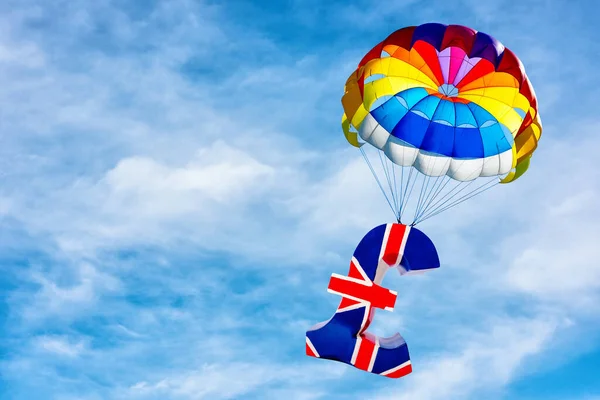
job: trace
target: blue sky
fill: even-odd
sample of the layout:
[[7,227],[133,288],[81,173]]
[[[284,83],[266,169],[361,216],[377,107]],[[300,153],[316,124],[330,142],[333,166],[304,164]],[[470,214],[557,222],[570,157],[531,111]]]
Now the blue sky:
[[[282,1],[172,1],[4,0],[0,5],[0,337],[0,398],[5,399],[384,399],[418,400],[477,399],[600,400],[600,262],[599,173],[595,165],[600,144],[596,94],[600,88],[596,67],[599,49],[595,2],[446,0],[360,2]],[[382,379],[336,363],[304,356],[304,331],[315,323],[329,318],[340,300],[325,291],[331,272],[345,273],[353,249],[367,230],[392,217],[359,153],[346,144],[340,129],[342,85],[362,55],[394,29],[430,21],[463,24],[493,35],[520,56],[536,89],[545,132],[528,174],[512,185],[497,187],[419,226],[437,245],[443,266],[423,276],[386,278],[386,285],[400,293],[394,313],[379,313],[372,330],[385,336],[400,330],[409,344],[415,372],[400,380]]]

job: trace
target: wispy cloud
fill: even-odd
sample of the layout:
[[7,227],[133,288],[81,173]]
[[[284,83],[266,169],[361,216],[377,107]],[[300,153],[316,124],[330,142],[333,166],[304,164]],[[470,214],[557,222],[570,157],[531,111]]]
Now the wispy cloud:
[[32,271],[31,280],[39,285],[39,289],[35,294],[33,299],[17,299],[26,303],[22,311],[21,317],[34,320],[40,318],[64,316],[84,310],[95,303],[104,291],[115,291],[119,289],[119,280],[110,275],[100,272],[89,263],[74,267],[74,283],[62,285],[51,277],[39,271]]
[[[220,399],[226,399],[237,398],[254,394],[266,399],[276,398],[285,392],[277,391],[277,386],[286,385],[288,393],[294,398],[306,399],[317,398],[311,389],[306,390],[307,386],[314,385],[319,381],[335,380],[340,378],[342,370],[338,368],[332,370],[324,366],[309,369],[318,375],[318,378],[310,377],[295,365],[263,365],[259,363],[229,363],[207,365],[196,371],[190,372],[183,375],[164,379],[152,384],[145,382],[138,382],[127,390],[123,398],[162,398],[203,399],[209,398]],[[274,389],[274,395],[264,394],[265,386]]]
[[479,390],[487,390],[497,387],[501,387],[509,383],[516,373],[523,373],[527,358],[541,352],[551,337],[556,326],[553,321],[537,320],[508,319],[497,321],[483,332],[474,332],[470,340],[455,343],[458,351],[447,354],[437,354],[417,371],[409,384],[399,390],[388,390],[374,398],[422,399],[427,400],[455,398],[471,398]]
[[44,351],[58,355],[58,356],[75,357],[79,356],[85,349],[85,342],[80,341],[73,343],[67,338],[61,337],[43,336],[36,339],[36,345]]

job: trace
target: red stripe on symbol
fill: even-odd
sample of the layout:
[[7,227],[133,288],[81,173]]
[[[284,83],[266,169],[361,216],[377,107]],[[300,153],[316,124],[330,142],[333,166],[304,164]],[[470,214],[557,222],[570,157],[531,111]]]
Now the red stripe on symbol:
[[386,245],[382,258],[385,263],[392,266],[399,262],[400,252],[406,231],[407,226],[400,224],[391,224],[391,228]]

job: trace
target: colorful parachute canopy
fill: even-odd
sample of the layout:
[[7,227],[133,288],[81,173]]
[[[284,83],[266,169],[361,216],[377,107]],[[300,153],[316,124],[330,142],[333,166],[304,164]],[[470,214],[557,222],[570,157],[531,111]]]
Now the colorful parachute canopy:
[[522,64],[516,55],[491,36],[463,26],[429,23],[420,26],[403,28],[393,33],[367,53],[347,81],[342,102],[344,110],[342,125],[347,140],[356,147],[362,147],[359,137],[381,151],[396,165],[415,168],[424,175],[431,177],[447,176],[455,181],[466,182],[481,177],[503,177],[502,184],[514,181],[527,170],[531,156],[536,148],[542,129],[535,93]]

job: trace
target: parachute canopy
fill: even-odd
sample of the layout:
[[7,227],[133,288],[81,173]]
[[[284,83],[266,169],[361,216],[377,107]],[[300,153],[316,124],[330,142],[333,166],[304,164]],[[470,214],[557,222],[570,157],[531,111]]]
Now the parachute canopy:
[[[348,142],[361,149],[365,142],[372,146],[396,167],[411,167],[425,176],[423,184],[429,187],[419,196],[433,201],[436,188],[426,178],[445,178],[455,181],[455,186],[483,177],[493,177],[495,182],[508,183],[517,179],[527,170],[531,156],[536,148],[542,129],[535,93],[522,64],[516,55],[491,36],[464,26],[429,23],[424,25],[403,28],[393,33],[367,53],[347,80],[342,101],[344,112],[341,125]],[[394,193],[398,186],[391,177],[392,170],[389,165],[382,165],[382,171],[386,175],[399,221],[404,193]],[[419,205],[417,214],[425,212],[424,203]]]

